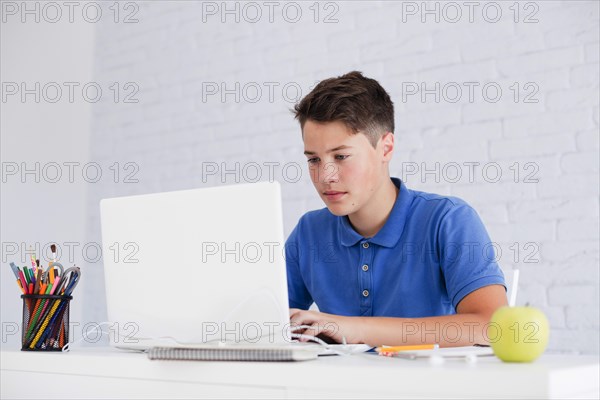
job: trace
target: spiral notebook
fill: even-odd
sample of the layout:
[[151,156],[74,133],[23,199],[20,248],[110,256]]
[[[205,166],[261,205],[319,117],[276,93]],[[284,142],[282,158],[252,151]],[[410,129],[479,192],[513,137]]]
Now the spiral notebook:
[[153,347],[146,352],[150,360],[175,360],[198,361],[303,361],[316,359],[319,352],[316,348],[298,348],[294,346],[263,347],[247,346],[229,346],[223,347],[208,346],[204,347]]

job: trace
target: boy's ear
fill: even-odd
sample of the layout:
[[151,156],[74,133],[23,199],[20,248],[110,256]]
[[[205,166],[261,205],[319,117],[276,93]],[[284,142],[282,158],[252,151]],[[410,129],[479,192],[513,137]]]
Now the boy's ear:
[[389,161],[390,161],[393,154],[394,146],[394,136],[392,132],[386,132],[381,138],[381,143],[383,150],[383,152],[384,160]]

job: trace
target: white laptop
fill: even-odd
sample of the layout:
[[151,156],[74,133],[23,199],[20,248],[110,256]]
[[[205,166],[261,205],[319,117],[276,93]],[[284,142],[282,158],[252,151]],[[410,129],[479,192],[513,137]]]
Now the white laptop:
[[[110,342],[113,346],[132,349],[147,349],[158,346],[188,346],[227,345],[279,347],[291,345],[280,186],[277,182],[261,182],[106,199],[101,200],[101,223],[108,319],[112,322]],[[308,349],[293,347],[298,350],[297,359],[307,359]],[[309,358],[316,356],[314,347]]]

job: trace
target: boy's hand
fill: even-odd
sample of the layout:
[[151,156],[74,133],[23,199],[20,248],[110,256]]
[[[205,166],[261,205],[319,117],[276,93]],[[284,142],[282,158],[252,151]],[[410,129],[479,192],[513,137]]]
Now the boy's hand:
[[[292,308],[290,311],[290,321],[292,327],[302,325],[309,325],[310,328],[294,330],[293,333],[300,333],[306,335],[315,336],[320,335],[320,339],[325,336],[338,343],[342,343],[344,336],[347,343],[362,343],[361,338],[361,320],[356,317],[347,317],[319,312],[317,311],[304,310]],[[297,340],[304,342],[309,339],[301,338]]]

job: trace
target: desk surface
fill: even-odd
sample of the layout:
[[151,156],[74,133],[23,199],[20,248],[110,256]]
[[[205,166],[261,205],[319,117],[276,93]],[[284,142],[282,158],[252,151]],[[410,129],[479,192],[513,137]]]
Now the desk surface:
[[[494,357],[480,357],[474,364],[461,359],[456,360],[446,359],[442,365],[432,365],[428,359],[409,360],[377,356],[373,353],[348,356],[325,356],[313,361],[280,363],[270,362],[205,362],[183,361],[149,361],[145,354],[125,352],[113,349],[93,348],[74,350],[68,353],[50,353],[11,351],[2,351],[1,358],[2,379],[2,398],[48,396],[58,398],[106,397],[164,398],[169,397],[255,397],[294,398],[314,396],[321,397],[389,397],[536,398],[560,398],[565,397],[598,398],[600,370],[598,356],[545,355],[533,363],[505,363]],[[56,391],[49,393],[47,384]],[[62,386],[60,382],[72,382]]]

